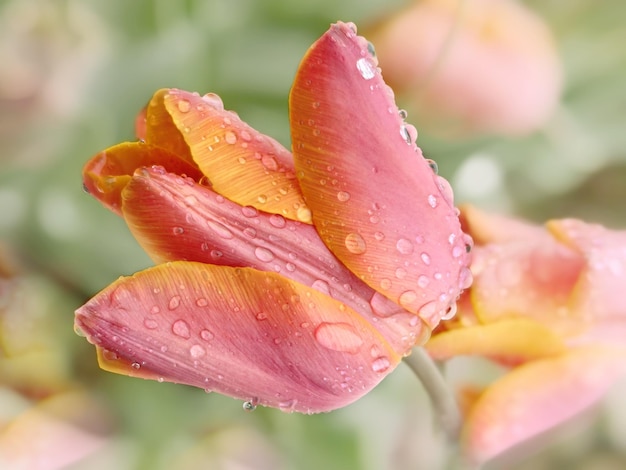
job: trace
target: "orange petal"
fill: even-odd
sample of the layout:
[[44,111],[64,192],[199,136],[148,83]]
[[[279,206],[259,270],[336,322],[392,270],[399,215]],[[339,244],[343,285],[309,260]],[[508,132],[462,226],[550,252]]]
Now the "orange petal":
[[401,360],[372,326],[348,307],[315,290],[286,279],[278,274],[262,272],[247,268],[234,268],[190,262],[174,262],[160,265],[118,280],[97,295],[76,312],[76,328],[98,347],[108,351],[109,357],[122,359],[116,372],[187,384],[283,410],[311,413],[331,410],[351,403],[370,390]]
[[424,346],[428,352],[434,359],[443,360],[462,355],[477,355],[490,357],[508,365],[516,364],[530,360],[562,353],[566,350],[564,343],[557,335],[544,326],[532,320],[520,318],[500,321],[489,325],[479,325],[447,331],[433,336]]
[[463,442],[466,454],[475,462],[484,462],[518,444],[568,420],[599,400],[607,390],[625,371],[624,350],[593,348],[574,350],[568,354],[529,363],[511,371],[489,387],[475,404],[466,421]]
[[444,179],[435,174],[414,143],[416,129],[404,123],[394,102],[391,90],[386,86],[364,39],[356,36],[354,25],[337,23],[308,50],[299,68],[290,97],[290,117],[296,169],[306,201],[313,213],[314,223],[323,240],[341,261],[373,288],[412,312],[418,312],[434,327],[462,290],[471,282],[466,249],[470,242],[461,231],[450,187]]
[[193,159],[209,179],[215,191],[240,204],[252,206],[264,211],[283,215],[288,218],[310,223],[310,212],[305,204],[295,177],[291,154],[276,141],[260,133],[246,124],[233,112],[224,110],[223,104],[217,95],[209,94],[201,97],[197,94],[171,89],[163,97],[163,105],[190,151]]
[[186,175],[199,181],[203,176],[197,168],[182,160],[165,149],[141,142],[125,142],[109,148],[92,157],[85,165],[83,169],[83,183],[86,190],[106,207],[121,216],[121,193],[124,188],[137,168],[146,166],[159,165],[174,173]]

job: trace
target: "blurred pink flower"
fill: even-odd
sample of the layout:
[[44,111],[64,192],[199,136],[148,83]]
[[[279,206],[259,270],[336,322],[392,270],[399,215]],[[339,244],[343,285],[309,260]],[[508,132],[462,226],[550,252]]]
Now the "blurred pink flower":
[[485,356],[509,367],[510,371],[491,385],[470,404],[463,434],[465,452],[473,461],[485,461],[524,441],[565,421],[599,400],[613,383],[624,374],[626,367],[626,301],[622,293],[626,283],[626,231],[615,231],[573,219],[553,220],[540,227],[504,217],[487,214],[467,206],[462,212],[464,227],[474,238],[476,245],[472,267],[475,282],[459,301],[459,316],[436,331],[426,347],[433,358],[442,360],[461,355]]
[[542,126],[552,115],[559,101],[562,85],[562,69],[551,32],[541,18],[521,3],[513,0],[425,0],[414,2],[391,18],[382,22],[369,35],[374,44],[387,81],[407,101],[407,107],[414,108],[420,126],[429,125],[429,132],[468,133],[474,132],[519,135],[531,132]]
[[300,66],[289,98],[293,156],[274,140],[257,132],[225,108],[216,94],[200,95],[172,89],[158,91],[135,123],[140,142],[118,144],[95,156],[84,168],[84,186],[98,200],[125,219],[136,238],[159,265],[114,282],[76,311],[76,326],[97,348],[102,368],[128,375],[188,384],[268,406],[309,413],[331,410],[351,403],[377,385],[416,344],[423,341],[471,281],[468,252],[472,241],[462,233],[448,182],[435,174],[414,143],[415,129],[404,122],[365,42],[351,24],[337,23],[310,48]]

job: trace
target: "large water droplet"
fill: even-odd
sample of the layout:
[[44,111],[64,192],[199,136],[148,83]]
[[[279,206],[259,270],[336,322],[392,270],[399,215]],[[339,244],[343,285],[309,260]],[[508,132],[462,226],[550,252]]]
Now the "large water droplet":
[[456,303],[452,303],[441,317],[442,320],[447,320],[452,319],[455,315],[457,311],[457,305]]
[[198,345],[194,345],[190,348],[189,352],[192,358],[197,359],[205,355],[206,351],[202,346]]
[[180,305],[181,301],[181,297],[178,295],[176,295],[171,298],[168,304],[168,306],[169,310],[173,310],[177,309]]
[[386,356],[380,356],[373,361],[371,366],[373,371],[376,372],[380,373],[384,372],[389,369],[389,368],[391,364],[389,360]]
[[185,99],[182,99],[178,101],[177,106],[178,110],[183,113],[187,113],[191,109],[191,105],[189,101]]
[[341,202],[345,202],[349,200],[350,199],[350,195],[349,193],[344,191],[341,191],[337,193],[337,199]]
[[399,298],[398,299],[398,303],[402,306],[406,308],[410,308],[417,298],[417,294],[415,291],[411,290],[407,290],[400,294]]
[[172,332],[176,335],[182,338],[186,339],[190,338],[190,331],[189,326],[186,321],[182,320],[178,320],[173,323],[172,328]]
[[208,104],[215,109],[220,110],[224,110],[224,106],[223,102],[219,96],[217,94],[213,93],[208,93],[204,95],[203,94],[202,99],[203,101]]
[[244,411],[249,412],[256,410],[256,399],[252,399],[254,400],[246,401],[243,403],[243,407]]
[[364,57],[357,60],[356,65],[357,68],[362,77],[367,80],[374,78],[376,70],[375,66],[372,64],[371,59]]
[[351,233],[346,236],[345,241],[345,245],[348,250],[349,251],[354,254],[363,254],[366,250],[366,245],[365,241],[361,235],[357,233]]
[[227,131],[224,136],[224,140],[229,144],[235,144],[237,141],[237,136],[234,132],[230,131]]
[[273,252],[266,248],[262,247],[258,247],[256,248],[255,249],[255,256],[261,261],[265,262],[269,262],[273,260],[274,256]]
[[396,245],[396,249],[401,253],[404,254],[411,254],[413,251],[413,245],[411,241],[407,239],[401,238],[397,241]]
[[285,219],[282,215],[278,214],[273,214],[269,217],[269,221],[271,225],[277,228],[284,228],[286,224],[286,220]]
[[322,322],[315,330],[314,335],[317,341],[323,346],[331,350],[356,354],[360,349],[363,343],[362,339],[354,327],[347,323],[332,323]]

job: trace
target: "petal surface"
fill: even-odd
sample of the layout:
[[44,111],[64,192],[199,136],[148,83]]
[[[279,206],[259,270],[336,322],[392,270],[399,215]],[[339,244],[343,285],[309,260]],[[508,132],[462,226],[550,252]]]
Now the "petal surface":
[[254,268],[258,270],[275,272],[330,296],[355,310],[381,333],[400,355],[404,354],[428,334],[427,328],[418,318],[377,293],[361,281],[334,257],[320,239],[313,226],[284,218],[278,214],[268,214],[249,206],[243,207],[188,179],[167,172],[162,168],[153,167],[138,170],[123,192],[123,211],[130,230],[145,250],[158,263],[177,260],[197,261],[209,264]]
[[337,23],[310,48],[300,66],[290,96],[290,116],[294,156],[298,178],[320,236],[337,257],[370,286],[412,312],[417,312],[434,327],[464,287],[471,283],[466,246],[471,242],[462,232],[448,183],[435,174],[414,143],[415,129],[404,123],[394,102],[391,90],[385,85],[365,39],[357,36],[353,25]]
[[215,191],[242,205],[249,205],[268,212],[280,214],[288,218],[310,223],[310,211],[306,206],[295,176],[291,153],[276,141],[260,133],[246,124],[233,112],[225,110],[222,102],[216,94],[209,94],[202,97],[197,94],[172,89],[163,95],[163,106],[187,146],[193,159],[209,179]]
[[325,295],[273,273],[266,273],[246,268],[235,268],[180,261],[160,265],[118,280],[97,295],[76,312],[76,326],[93,344],[106,351],[110,358],[121,358],[121,366],[114,371],[191,385],[282,410],[311,413],[331,410],[351,403],[372,389],[401,360],[372,326],[349,308]]
[[181,159],[176,155],[160,147],[140,142],[126,142],[114,146],[97,154],[86,163],[83,169],[83,183],[86,190],[106,207],[121,216],[121,192],[128,183],[135,170],[139,167],[155,165],[161,165],[169,171],[178,174],[183,174],[200,181],[202,174],[196,167]]
[[571,418],[600,399],[606,391],[625,371],[624,353],[608,348],[582,348],[560,356],[532,362],[519,367],[498,380],[485,391],[475,403],[466,421],[463,439],[463,445],[468,456],[475,462],[483,462],[526,440],[552,428]]
[[444,360],[461,355],[477,355],[489,357],[507,365],[512,365],[535,359],[563,353],[566,349],[564,342],[554,333],[543,325],[528,319],[519,318],[500,321],[492,324],[474,326],[446,331],[434,336],[426,343],[425,348],[434,359]]

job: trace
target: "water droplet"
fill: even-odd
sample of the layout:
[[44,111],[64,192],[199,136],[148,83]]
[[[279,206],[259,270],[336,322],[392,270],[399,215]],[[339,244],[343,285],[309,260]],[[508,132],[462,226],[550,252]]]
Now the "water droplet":
[[307,206],[302,206],[297,209],[296,214],[297,219],[302,222],[309,223],[310,223],[312,219],[312,215],[310,210]]
[[282,215],[278,214],[273,214],[269,216],[269,221],[271,225],[277,228],[284,228],[286,224],[286,220],[285,219]]
[[430,159],[425,159],[427,163],[433,172],[434,174],[438,174],[438,166],[436,162],[434,160]]
[[255,207],[249,206],[245,206],[241,209],[243,215],[248,218],[253,218],[258,216],[258,211]]
[[293,412],[297,403],[298,403],[297,399],[291,399],[293,400],[289,400],[281,401],[278,405],[280,410],[284,412],[289,412],[287,413]]
[[231,231],[224,225],[218,222],[213,221],[208,219],[207,223],[208,227],[212,229],[217,235],[225,239],[232,239],[233,235]]
[[227,131],[224,136],[224,140],[229,144],[235,144],[237,141],[237,136],[234,132],[230,131]]
[[157,305],[155,305],[151,308],[150,313],[152,314],[156,314],[160,313],[160,307]]
[[399,116],[402,120],[406,120],[408,116],[408,112],[406,110],[402,109],[398,109],[398,114]]
[[263,194],[262,194],[257,197],[257,201],[262,204],[265,204],[267,201],[267,196]]
[[312,284],[311,287],[323,293],[328,295],[330,292],[330,288],[329,284],[325,281],[320,279],[316,279]]
[[417,294],[415,291],[411,290],[407,290],[400,294],[399,298],[398,299],[398,303],[402,306],[406,308],[408,308],[415,302],[417,298]]
[[177,309],[180,305],[181,301],[181,297],[177,295],[171,298],[168,304],[168,306],[169,310],[173,310]]
[[364,57],[357,60],[356,65],[357,68],[362,77],[367,80],[374,78],[376,70],[374,65],[372,64],[370,59]]
[[244,411],[249,412],[255,411],[257,407],[255,403],[257,401],[255,400],[250,400],[252,401],[247,401],[243,403],[243,407]]
[[406,277],[407,273],[407,271],[403,268],[397,268],[395,271],[395,275],[398,279],[402,279]]
[[205,355],[206,353],[205,349],[202,346],[198,345],[194,345],[190,348],[189,352],[192,358],[197,359]]
[[244,235],[248,236],[247,237],[252,239],[256,237],[257,233],[256,229],[255,229],[251,227],[245,227],[243,231]]
[[380,288],[384,290],[387,290],[391,288],[392,284],[391,280],[390,280],[386,278],[382,278],[380,282]]
[[136,369],[140,369],[141,365],[141,364],[137,362],[133,362],[131,365],[132,368]]
[[390,365],[391,365],[389,359],[385,356],[380,356],[373,361],[371,366],[373,371],[376,372],[380,373],[384,372],[389,369]]
[[345,202],[349,200],[350,199],[350,195],[349,193],[344,191],[341,191],[337,193],[337,199],[341,202]]
[[189,326],[186,321],[182,320],[178,320],[173,323],[172,328],[172,332],[176,335],[182,338],[186,339],[190,338],[190,331]]
[[189,101],[185,99],[180,99],[182,100],[178,101],[177,106],[178,110],[183,113],[188,113],[191,108],[190,102]]
[[208,303],[207,299],[203,298],[198,298],[196,301],[196,305],[199,307],[205,307],[209,304]]
[[263,312],[260,312],[256,314],[256,319],[260,321],[263,321],[267,319],[267,314]]
[[367,43],[367,48],[368,52],[371,56],[376,57],[376,53],[374,45],[369,41]]
[[375,232],[374,237],[377,241],[381,241],[384,240],[385,236],[384,233],[379,231],[380,232]]
[[271,261],[275,258],[273,252],[266,248],[262,247],[258,247],[256,248],[255,249],[255,255],[260,261],[267,262]]
[[428,202],[431,208],[436,208],[438,203],[437,199],[435,195],[430,194],[427,199],[428,199]]
[[263,155],[261,159],[262,164],[266,167],[265,168],[271,171],[276,171],[278,170],[278,166],[277,162],[274,157],[273,157],[269,155]]
[[420,275],[418,278],[417,283],[420,288],[424,288],[428,286],[430,282],[430,279],[425,275]]
[[354,327],[347,323],[332,323],[322,322],[315,330],[314,335],[317,341],[324,347],[331,350],[356,354],[360,349],[363,343],[362,339]]
[[202,99],[203,101],[208,104],[215,109],[220,110],[224,110],[224,107],[223,102],[219,96],[217,94],[213,93],[208,93],[204,95],[203,94]]
[[179,235],[184,233],[184,229],[181,227],[174,227],[172,230],[173,234],[175,235]]
[[431,261],[431,259],[429,255],[427,253],[423,252],[420,256],[422,261],[425,265],[430,265]]
[[413,245],[411,241],[407,239],[401,238],[397,241],[396,245],[396,249],[402,254],[411,254],[413,251]]
[[201,329],[200,336],[201,338],[206,341],[210,341],[216,336],[210,330],[204,329],[202,331]]
[[455,315],[457,311],[457,305],[456,303],[452,303],[441,317],[442,320],[447,320],[452,319]]
[[470,269],[466,267],[463,267],[460,272],[459,277],[459,288],[463,290],[468,288],[472,285],[473,281],[473,277],[472,273]]
[[409,146],[412,142],[411,137],[408,130],[406,125],[401,125],[400,130],[400,134],[401,136],[405,141]]
[[348,250],[349,251],[354,254],[363,254],[366,250],[366,245],[365,241],[362,236],[356,233],[351,233],[346,236],[345,241],[345,245]]
[[465,248],[458,245],[455,245],[452,250],[452,254],[453,258],[457,258],[461,257],[465,252],[466,254]]
[[144,321],[144,325],[147,329],[151,329],[152,330],[157,328],[158,326],[158,322],[152,319],[145,319]]

